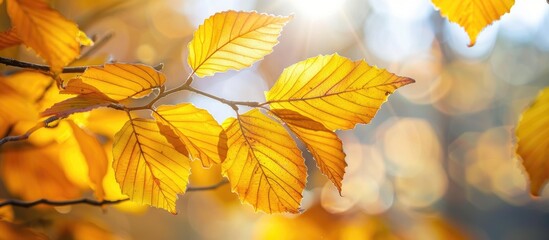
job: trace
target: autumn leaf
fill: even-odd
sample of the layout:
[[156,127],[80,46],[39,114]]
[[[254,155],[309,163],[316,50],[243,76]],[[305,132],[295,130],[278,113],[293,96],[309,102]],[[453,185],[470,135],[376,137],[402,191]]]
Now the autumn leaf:
[[226,141],[222,127],[217,122],[206,110],[197,108],[189,103],[184,103],[172,106],[160,106],[153,114],[154,118],[166,128],[159,128],[164,135],[169,134],[165,131],[173,131],[177,136],[181,143],[175,146],[184,145],[186,148],[182,153],[188,152],[191,160],[201,160],[203,167],[210,167],[215,163],[220,163],[225,159],[227,148]]
[[49,7],[47,2],[43,0],[7,0],[7,11],[18,38],[26,45],[33,49],[50,65],[52,72],[57,73],[61,72],[61,69],[80,55],[80,44],[91,44],[89,38],[82,36],[82,32],[78,28],[76,24],[68,20],[55,10]]
[[355,61],[355,62],[336,54],[325,56],[317,56],[295,64],[285,69],[275,84],[266,94],[267,103],[274,109],[286,109],[291,110],[322,124],[331,130],[350,129],[357,123],[369,123],[380,107],[387,99],[388,95],[394,92],[397,88],[415,82],[412,79],[395,75],[385,70],[370,66],[363,60]]
[[319,170],[331,180],[341,194],[342,181],[345,171],[346,163],[341,140],[338,137],[333,131],[329,130],[323,125],[309,118],[303,116],[293,111],[284,109],[273,109],[271,112],[287,124],[291,131],[295,133],[298,138],[306,144],[307,148],[311,153],[316,162]]
[[110,99],[104,95],[99,93],[87,93],[89,94],[84,94],[71,98],[65,100],[57,103],[47,109],[40,114],[43,117],[49,116],[53,115],[59,117],[65,117],[70,115],[74,113],[83,112],[87,112],[93,109],[107,106],[112,103],[117,101]]
[[48,240],[48,237],[42,233],[37,232],[28,227],[21,224],[17,224],[3,221],[0,221],[0,239],[3,240]]
[[130,119],[115,136],[113,148],[113,167],[115,171],[115,176],[117,181],[120,185],[122,193],[127,194],[132,201],[164,209],[176,215],[176,208],[175,203],[177,199],[177,194],[183,194],[186,190],[190,173],[190,168],[189,159],[184,155],[175,150],[161,133],[155,121],[137,118],[138,119]]
[[18,37],[14,29],[12,28],[8,30],[0,33],[0,50],[17,45],[21,44],[21,40]]
[[295,213],[299,212],[299,208],[306,181],[306,167],[300,151],[291,137],[281,125],[264,115],[256,108],[244,114],[239,115],[238,119],[230,118],[225,121],[223,125],[228,138],[228,148],[227,158],[222,165],[223,174],[228,177],[231,184],[232,191],[237,193],[241,201],[251,204],[255,209],[270,213],[279,213],[286,212]]
[[88,166],[88,173],[91,184],[95,191],[95,195],[99,200],[103,200],[105,195],[103,187],[103,180],[106,174],[107,170],[107,165],[108,161],[107,156],[101,145],[96,137],[91,133],[81,128],[72,121],[68,121],[73,133],[74,137],[78,143],[81,151],[85,158],[86,162]]
[[499,19],[504,14],[509,12],[515,1],[513,0],[465,0],[461,1],[447,0],[432,0],[433,4],[440,9],[441,15],[458,24],[463,27],[469,36],[470,40],[469,47],[475,45],[477,36],[482,30],[493,22]]
[[149,66],[138,64],[133,64],[115,63],[113,64],[107,64],[103,67],[89,67],[80,77],[69,80],[61,93],[70,94],[87,94],[94,93],[103,94],[110,99],[117,101],[121,101],[130,98],[140,98],[149,95],[153,89],[163,86],[166,80],[165,75]]
[[523,112],[516,128],[517,144],[516,152],[522,159],[522,164],[529,177],[530,183],[530,193],[535,196],[539,196],[544,186],[549,178],[549,159],[548,155],[549,151],[549,121],[549,88],[545,88],[530,107]]
[[250,66],[255,62],[272,52],[273,47],[278,43],[277,39],[284,25],[289,21],[291,17],[274,16],[255,12],[245,12],[228,11],[217,13],[209,18],[195,31],[194,36],[188,46],[189,51],[188,60],[189,65],[197,76],[202,77],[211,75],[229,70],[239,70]]

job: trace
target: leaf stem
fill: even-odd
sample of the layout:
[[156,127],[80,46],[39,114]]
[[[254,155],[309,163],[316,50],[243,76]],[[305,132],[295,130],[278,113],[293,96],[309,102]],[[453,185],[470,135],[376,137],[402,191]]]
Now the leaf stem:
[[[4,64],[4,65],[22,68],[36,70],[44,72],[50,72],[50,67],[46,65],[42,65],[33,63],[26,62],[8,58],[0,57],[0,64]],[[91,66],[80,66],[76,67],[66,67],[62,69],[62,73],[82,73],[89,67],[93,67]],[[163,68],[163,64],[159,64],[153,67],[157,70],[161,70]],[[93,66],[96,67],[101,67],[99,66]]]
[[[91,199],[83,198],[82,199],[66,200],[57,201],[45,199],[40,199],[32,201],[25,201],[13,199],[7,200],[0,203],[0,207],[11,205],[12,206],[28,208],[32,207],[36,205],[43,204],[53,206],[66,206],[70,205],[83,204],[95,206],[101,206],[105,205],[116,204],[131,200],[127,198],[115,200],[105,200],[99,201]],[[228,182],[225,178],[219,182],[215,184],[207,186],[195,187],[188,187],[186,191],[191,192],[203,191],[214,190],[228,183]]]

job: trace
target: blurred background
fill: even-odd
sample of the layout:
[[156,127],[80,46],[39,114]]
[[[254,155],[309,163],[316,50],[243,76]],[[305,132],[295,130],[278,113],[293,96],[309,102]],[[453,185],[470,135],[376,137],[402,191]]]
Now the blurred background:
[[[309,57],[336,52],[354,60],[362,59],[399,75],[415,78],[416,83],[399,89],[384,105],[370,124],[357,126],[354,130],[337,132],[343,141],[348,163],[341,197],[334,186],[318,172],[310,155],[305,153],[309,175],[302,205],[305,213],[298,215],[269,215],[255,212],[251,206],[241,204],[227,185],[212,191],[187,193],[178,200],[178,216],[161,210],[124,204],[102,208],[80,205],[71,207],[15,209],[16,219],[55,238],[73,239],[246,239],[549,239],[549,189],[536,200],[529,195],[526,178],[519,161],[514,155],[514,128],[522,111],[549,82],[549,5],[544,0],[517,0],[510,13],[481,32],[475,46],[467,47],[469,40],[463,29],[441,17],[429,0],[302,0],[298,1],[284,0],[166,0],[150,1],[82,0],[74,1],[52,0],[52,6],[81,27],[89,35],[99,39],[112,36],[82,61],[96,64],[108,61],[140,62],[152,65],[164,62],[169,87],[180,85],[190,72],[186,63],[187,46],[195,29],[212,14],[226,10],[252,10],[279,15],[293,14],[294,18],[285,28],[273,53],[249,69],[224,73],[193,81],[197,88],[227,99],[263,102],[263,93],[272,86],[284,68]],[[231,108],[201,96],[183,93],[168,99],[164,103],[187,101],[210,111],[219,122],[234,114]],[[196,187],[219,182],[220,168],[203,169],[195,161],[190,183]],[[33,53],[21,47],[2,51],[3,56],[33,61]],[[10,23],[2,6],[1,29],[7,29]],[[10,196],[3,187],[0,197]]]

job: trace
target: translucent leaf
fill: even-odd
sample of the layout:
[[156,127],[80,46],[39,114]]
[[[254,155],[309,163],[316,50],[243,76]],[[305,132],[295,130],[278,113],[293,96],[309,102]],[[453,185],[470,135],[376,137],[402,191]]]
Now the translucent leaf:
[[355,61],[355,62],[336,54],[325,56],[317,56],[295,64],[285,69],[270,91],[266,92],[266,98],[272,109],[286,109],[291,110],[322,124],[331,130],[344,129],[352,129],[356,123],[369,123],[383,103],[387,100],[388,95],[394,92],[397,88],[414,82],[412,79],[395,75],[385,70],[370,66],[363,60]]
[[88,167],[88,174],[91,184],[95,191],[95,195],[99,200],[103,200],[105,194],[103,188],[103,180],[107,172],[107,165],[108,161],[107,156],[102,146],[99,142],[97,138],[91,133],[83,129],[78,126],[72,121],[68,121],[71,128],[74,136],[80,148],[80,150],[84,156]]
[[182,145],[186,147],[182,153],[188,152],[192,160],[201,160],[203,167],[210,167],[215,163],[220,163],[225,159],[227,150],[226,139],[222,128],[208,111],[196,107],[189,103],[185,103],[172,106],[160,106],[153,114],[154,118],[166,128],[159,128],[164,135],[171,135],[165,131],[173,131],[181,143],[173,145],[177,146]]
[[523,159],[522,163],[528,175],[530,182],[530,191],[532,195],[539,196],[544,186],[549,178],[549,118],[549,88],[545,88],[530,107],[524,111],[518,124],[516,129],[517,143],[516,153]]
[[177,194],[183,194],[186,190],[190,173],[190,166],[188,158],[174,149],[166,139],[160,132],[156,122],[152,120],[142,119],[130,119],[115,136],[113,148],[113,167],[115,171],[115,177],[120,186],[123,193],[129,196],[132,201],[164,209],[176,215],[176,206]]
[[279,213],[283,212],[298,213],[306,180],[306,167],[300,151],[291,137],[281,125],[264,115],[259,110],[255,109],[241,115],[238,119],[230,118],[223,123],[228,139],[228,148],[227,158],[222,165],[223,174],[228,177],[231,184],[232,191],[237,193],[241,201],[251,204],[255,209],[270,213]]
[[329,130],[323,125],[309,118],[303,116],[293,111],[284,109],[273,109],[271,112],[287,124],[291,131],[295,133],[298,138],[305,144],[315,160],[320,171],[331,180],[341,194],[342,181],[345,171],[346,163],[341,140],[338,137],[333,131]]
[[76,24],[66,19],[57,11],[49,7],[47,2],[43,0],[7,0],[7,11],[18,37],[23,43],[36,51],[50,66],[53,72],[57,73],[61,72],[61,69],[79,56],[80,52],[81,33]]
[[21,44],[21,41],[17,35],[13,28],[12,28],[8,30],[0,33],[0,50],[17,45]]
[[440,9],[441,15],[458,24],[463,27],[469,36],[470,40],[469,46],[475,45],[477,36],[484,28],[500,18],[504,14],[509,12],[515,1],[513,0],[464,0],[460,1],[448,0],[432,0],[433,4]]
[[197,76],[202,77],[229,70],[239,70],[250,66],[255,62],[272,52],[273,47],[278,43],[277,39],[284,25],[289,21],[291,17],[274,16],[255,12],[245,12],[228,11],[217,13],[209,18],[195,31],[194,36],[188,47],[189,51],[188,60],[188,64],[194,71]]
[[74,113],[83,112],[87,112],[93,109],[101,107],[105,107],[114,102],[114,100],[110,100],[103,95],[98,94],[94,93],[88,93],[90,94],[85,94],[56,103],[52,106],[40,114],[44,117],[54,115],[58,117],[65,117]]
[[109,98],[118,101],[124,100],[130,98],[138,98],[147,96],[155,88],[162,86],[166,80],[164,74],[149,66],[138,64],[132,64],[117,63],[113,64],[107,64],[103,67],[89,67],[80,77],[69,80],[67,84],[61,93],[76,94],[100,93],[105,95]]

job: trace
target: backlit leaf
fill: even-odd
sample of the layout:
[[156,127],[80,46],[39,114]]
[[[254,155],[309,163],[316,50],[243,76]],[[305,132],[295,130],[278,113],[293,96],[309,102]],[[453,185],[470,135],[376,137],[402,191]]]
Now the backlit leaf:
[[1,33],[0,34],[0,50],[17,45],[21,44],[21,41],[17,35],[13,28],[10,29]]
[[113,167],[115,171],[115,177],[120,186],[123,193],[129,196],[131,200],[138,203],[147,204],[158,208],[162,208],[176,215],[176,206],[177,194],[183,194],[186,190],[190,173],[190,166],[188,158],[174,149],[162,134],[154,120],[138,119],[130,119],[115,136],[113,148]]
[[309,118],[303,116],[293,111],[284,109],[273,109],[271,112],[285,122],[292,132],[294,132],[301,141],[306,144],[308,150],[310,151],[314,158],[320,171],[329,178],[341,193],[342,182],[345,171],[346,163],[341,141],[333,131],[329,130],[323,125]]
[[321,123],[331,130],[344,129],[352,129],[356,123],[369,123],[380,107],[387,99],[388,95],[394,92],[397,88],[415,82],[412,79],[395,75],[385,70],[370,66],[363,60],[355,61],[355,62],[336,54],[325,56],[317,56],[295,64],[285,69],[270,91],[266,92],[266,98],[272,109],[286,109],[294,111],[317,122]]
[[103,67],[89,67],[80,77],[69,80],[67,84],[60,93],[77,94],[100,93],[105,95],[109,98],[118,101],[124,100],[130,98],[140,98],[149,95],[153,89],[162,86],[166,80],[164,74],[149,66],[138,64],[131,64],[116,63],[112,64],[107,64]]
[[458,24],[463,27],[469,36],[470,40],[469,46],[475,45],[477,36],[482,30],[493,22],[499,19],[504,14],[509,12],[515,1],[513,0],[464,0],[460,1],[448,0],[432,0],[433,4],[440,9],[441,15]]
[[228,177],[231,184],[232,191],[237,193],[241,201],[251,204],[255,209],[270,213],[277,213],[286,212],[295,213],[299,212],[299,208],[306,181],[306,167],[300,151],[291,137],[281,125],[264,115],[259,110],[255,109],[241,115],[238,119],[230,118],[223,123],[228,139],[228,148],[227,158],[222,165],[223,174]]
[[532,195],[539,196],[544,186],[549,178],[549,95],[549,88],[545,88],[530,107],[524,111],[516,129],[517,143],[516,153],[522,158],[522,163],[529,177],[530,183],[530,191]]
[[89,94],[84,94],[56,103],[52,106],[40,114],[44,117],[54,115],[58,117],[64,117],[70,115],[74,113],[82,112],[86,112],[96,108],[103,107],[107,106],[115,101],[101,94],[97,93],[87,93]]
[[[66,19],[57,11],[49,7],[47,2],[43,0],[7,0],[7,11],[18,37],[23,43],[36,51],[50,66],[53,72],[57,73],[61,72],[61,69],[79,56],[80,52],[81,39],[89,39],[82,37],[81,33],[76,24]],[[89,43],[88,41],[83,43]]]
[[195,31],[193,39],[188,46],[189,52],[188,59],[188,63],[198,77],[202,77],[229,70],[239,70],[250,66],[255,62],[272,52],[272,48],[278,43],[277,39],[284,25],[289,21],[291,17],[274,16],[255,12],[245,12],[227,11],[225,12],[217,13],[209,18]]
[[[223,129],[211,115],[205,110],[197,108],[189,103],[183,103],[172,106],[161,106],[152,114],[158,123],[163,125],[176,134],[181,144],[175,145],[183,145],[187,148],[184,152],[188,151],[189,155],[192,160],[196,159],[201,161],[204,167],[210,167],[215,163],[220,163],[225,159],[227,148],[225,136],[222,137]],[[161,132],[166,136],[166,128],[160,128]]]
[[72,121],[68,121],[71,128],[73,134],[79,145],[81,151],[85,158],[86,162],[88,166],[88,171],[89,179],[95,192],[95,196],[100,200],[103,200],[105,194],[103,188],[103,180],[106,174],[107,170],[107,165],[108,161],[107,156],[103,148],[96,137],[91,133],[83,129],[78,126]]

